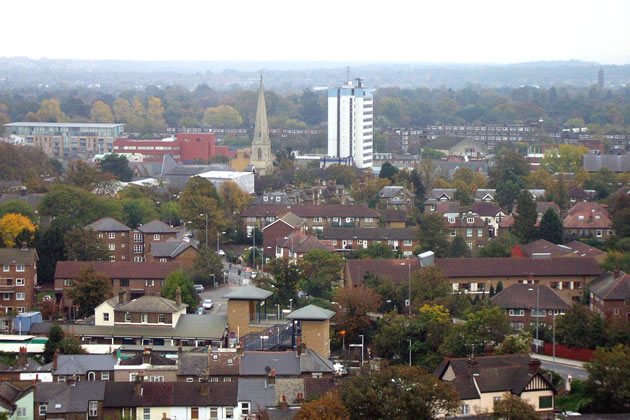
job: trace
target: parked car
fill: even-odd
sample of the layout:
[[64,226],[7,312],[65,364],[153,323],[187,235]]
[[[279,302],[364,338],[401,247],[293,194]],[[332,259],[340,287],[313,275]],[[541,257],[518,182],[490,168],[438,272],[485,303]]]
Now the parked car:
[[343,376],[347,375],[347,371],[346,366],[341,363],[336,363],[333,365],[334,369],[334,374],[337,376]]
[[202,307],[207,310],[211,309],[213,307],[213,303],[212,299],[205,299],[202,304]]
[[199,284],[195,284],[194,287],[197,293],[205,292],[203,291],[205,290],[203,285]]
[[202,307],[198,307],[196,311],[195,310],[195,314],[200,315],[202,315],[206,313],[206,310]]
[[221,248],[218,252],[218,255],[222,257],[226,255],[224,251]]

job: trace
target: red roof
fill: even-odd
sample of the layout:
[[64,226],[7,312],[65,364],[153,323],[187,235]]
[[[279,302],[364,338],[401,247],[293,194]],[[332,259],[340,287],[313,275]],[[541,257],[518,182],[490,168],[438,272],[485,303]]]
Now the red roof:
[[609,206],[594,202],[578,202],[568,210],[568,215],[571,215],[575,213],[586,212],[590,212],[597,211],[607,215],[608,213],[608,207]]
[[110,278],[147,279],[163,279],[170,273],[180,268],[180,263],[176,262],[108,262],[104,261],[88,262],[58,261],[56,267],[54,279],[66,279],[75,278],[79,274],[82,267],[91,265],[95,271],[105,274]]
[[361,217],[380,218],[379,213],[365,206],[333,205],[308,205],[290,206],[268,205],[255,205],[241,213],[241,217],[277,217],[290,211],[299,217],[307,218],[318,217]]
[[564,219],[563,226],[566,229],[612,229],[612,222],[605,213],[598,211],[585,211],[583,212],[575,212],[570,214]]
[[560,257],[544,259],[518,258],[450,258],[436,259],[436,262],[445,278],[470,277],[519,277],[526,278],[530,275],[535,276],[598,276],[602,273],[598,263],[594,258],[584,257]]

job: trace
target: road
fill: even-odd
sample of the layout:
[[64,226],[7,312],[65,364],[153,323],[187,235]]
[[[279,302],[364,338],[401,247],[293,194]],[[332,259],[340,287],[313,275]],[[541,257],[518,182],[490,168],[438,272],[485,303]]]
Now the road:
[[551,370],[562,376],[565,380],[570,373],[574,379],[586,380],[588,378],[588,374],[586,370],[582,368],[575,366],[571,366],[559,363],[555,363],[550,361],[541,361],[541,367],[544,369]]
[[[223,297],[231,291],[238,288],[243,284],[243,280],[249,272],[245,272],[243,267],[233,264],[231,271],[228,264],[224,262],[224,267],[228,272],[225,277],[226,282],[224,285],[222,278],[218,288],[207,287],[205,291],[199,294],[200,302],[206,299],[212,299],[214,303],[213,308],[206,313],[210,314],[227,314],[227,300]],[[241,269],[241,276],[238,275],[238,270]]]

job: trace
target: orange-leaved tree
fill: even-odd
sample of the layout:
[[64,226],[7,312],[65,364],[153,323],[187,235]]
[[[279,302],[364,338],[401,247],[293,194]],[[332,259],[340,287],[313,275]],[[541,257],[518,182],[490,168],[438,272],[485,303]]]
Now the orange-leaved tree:
[[0,236],[5,246],[11,247],[15,246],[16,238],[25,230],[29,233],[33,233],[37,228],[28,217],[17,213],[9,213],[0,218]]

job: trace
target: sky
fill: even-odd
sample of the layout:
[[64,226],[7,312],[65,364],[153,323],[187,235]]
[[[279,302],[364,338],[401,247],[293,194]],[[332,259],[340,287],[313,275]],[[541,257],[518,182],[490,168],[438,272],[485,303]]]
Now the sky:
[[630,0],[545,0],[460,0],[380,0],[318,0],[314,1],[286,0],[175,0],[110,0],[106,1],[74,0],[12,0],[3,2],[1,56],[9,57],[138,60],[388,62],[512,63],[545,60],[582,60],[610,64],[630,64]]

